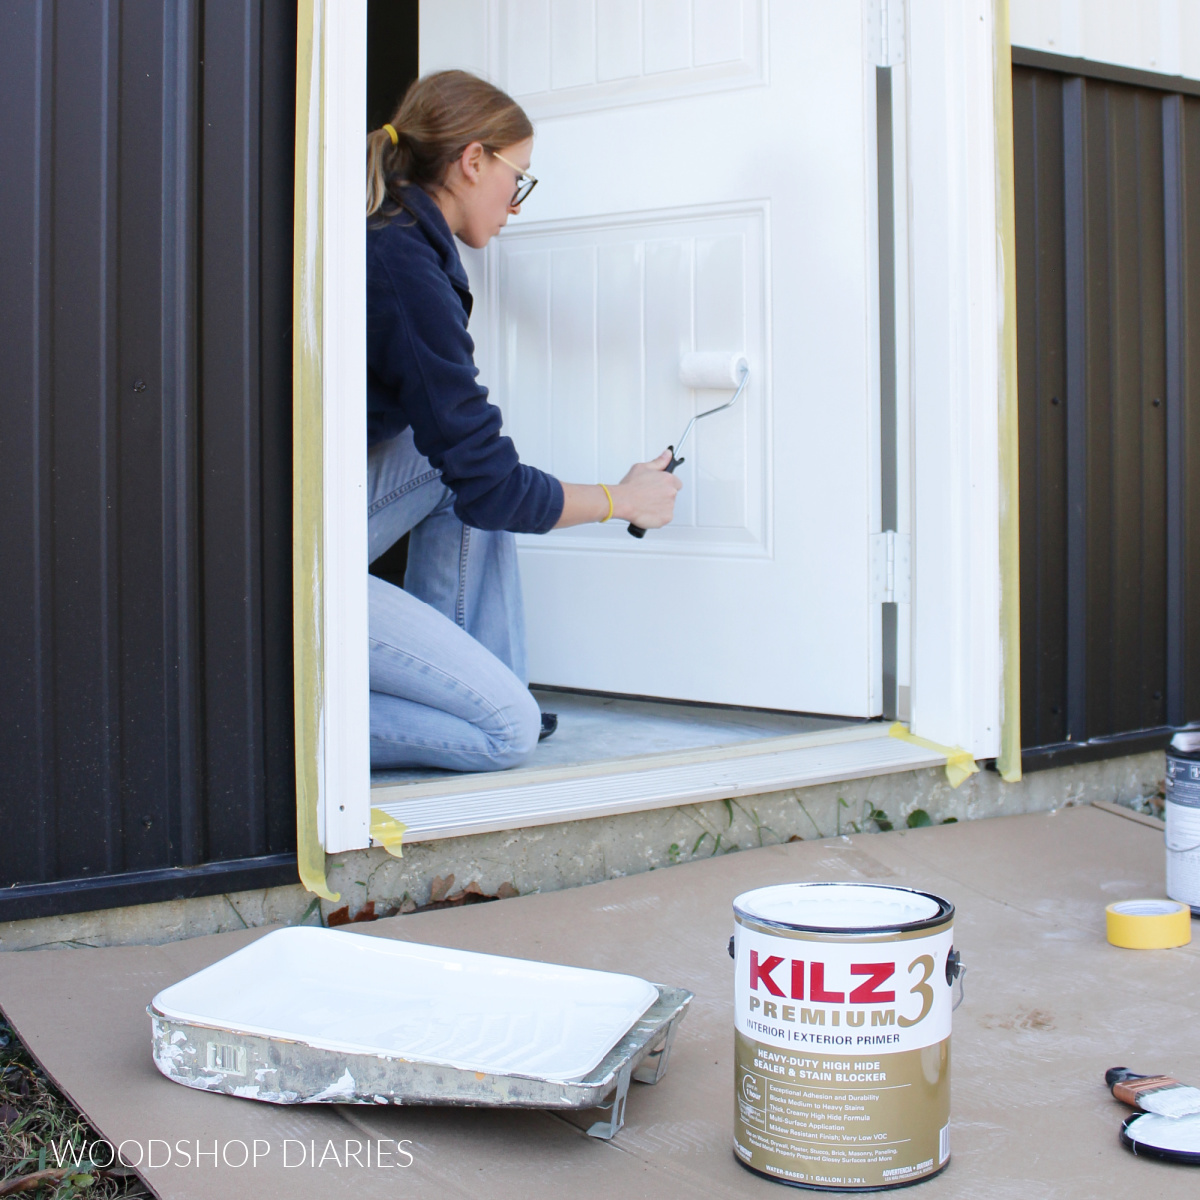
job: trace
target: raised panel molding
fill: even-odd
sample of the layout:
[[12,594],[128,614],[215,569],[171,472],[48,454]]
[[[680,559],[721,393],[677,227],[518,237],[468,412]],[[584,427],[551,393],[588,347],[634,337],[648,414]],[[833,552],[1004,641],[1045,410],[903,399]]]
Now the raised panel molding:
[[[769,378],[767,290],[767,205],[734,208],[670,210],[611,218],[528,224],[502,234],[492,264],[496,292],[490,341],[494,396],[523,459],[571,482],[618,481],[632,462],[649,459],[678,440],[692,414],[720,405],[730,392],[688,390],[678,379],[680,355],[693,350],[731,350],[745,353],[753,374],[739,404],[696,425],[684,450],[683,486],[673,524],[652,534],[656,551],[764,556],[770,550]],[[523,541],[530,551],[549,553],[569,549],[631,549],[623,524],[585,526]]]
[[542,0],[538,3],[493,0],[489,16],[498,32],[493,67],[498,80],[535,118],[764,83],[766,70],[764,0]]

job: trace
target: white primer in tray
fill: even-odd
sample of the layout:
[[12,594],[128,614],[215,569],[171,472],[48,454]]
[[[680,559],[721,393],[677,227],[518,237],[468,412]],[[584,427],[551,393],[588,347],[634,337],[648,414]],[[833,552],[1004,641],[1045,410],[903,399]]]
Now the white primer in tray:
[[590,1072],[660,996],[656,986],[637,977],[310,927],[278,930],[157,994],[152,1007],[169,1020],[291,1041],[327,1050],[388,1056],[490,1073],[513,1073],[563,1081],[578,1079]]

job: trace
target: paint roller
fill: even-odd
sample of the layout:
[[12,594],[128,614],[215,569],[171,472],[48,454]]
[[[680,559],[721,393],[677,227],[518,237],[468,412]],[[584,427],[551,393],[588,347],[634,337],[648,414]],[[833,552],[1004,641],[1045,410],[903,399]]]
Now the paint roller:
[[[732,397],[726,402],[692,417],[677,444],[669,447],[672,457],[665,470],[670,474],[685,461],[679,454],[697,421],[729,408],[738,400],[745,388],[749,377],[748,362],[742,352],[708,351],[685,353],[680,360],[679,376],[681,384],[694,390],[719,390],[735,389]],[[644,537],[646,530],[631,523],[627,532],[638,538]]]

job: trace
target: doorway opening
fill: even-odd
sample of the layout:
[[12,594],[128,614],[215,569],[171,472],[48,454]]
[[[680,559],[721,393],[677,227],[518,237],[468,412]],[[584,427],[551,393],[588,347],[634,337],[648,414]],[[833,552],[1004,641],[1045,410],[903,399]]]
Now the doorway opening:
[[[594,190],[589,206],[560,205],[536,225],[518,223],[488,256],[463,255],[477,300],[471,326],[482,374],[523,458],[563,478],[606,478],[605,442],[627,461],[648,456],[677,433],[698,399],[677,386],[679,349],[744,349],[755,362],[755,386],[729,424],[696,434],[685,517],[636,560],[616,528],[521,540],[526,600],[560,594],[573,575],[575,594],[595,598],[625,585],[613,578],[630,569],[644,580],[635,586],[677,595],[677,607],[711,612],[710,628],[742,628],[726,647],[681,632],[696,661],[721,658],[730,681],[660,681],[640,670],[605,675],[603,635],[589,661],[560,655],[582,628],[602,626],[578,603],[554,646],[533,655],[533,690],[542,709],[559,715],[558,731],[536,749],[526,769],[555,771],[704,750],[813,737],[879,719],[879,607],[870,600],[868,530],[876,527],[874,380],[873,350],[845,333],[872,325],[870,287],[859,284],[837,312],[809,312],[793,287],[787,302],[809,329],[799,340],[824,345],[846,342],[803,386],[814,394],[835,386],[848,403],[826,408],[818,435],[858,456],[848,470],[813,459],[825,479],[822,517],[838,525],[849,566],[835,573],[811,564],[825,597],[818,604],[792,603],[811,539],[775,516],[817,507],[790,483],[774,445],[799,443],[793,378],[778,416],[772,412],[772,367],[814,360],[804,347],[773,345],[772,275],[799,278],[800,243],[772,229],[768,180],[745,184],[734,176],[720,183],[727,195],[692,204],[690,194],[611,199]],[[598,78],[587,98],[577,88],[564,106],[551,86],[519,80],[496,30],[487,32],[489,61],[476,64],[440,53],[439,36],[456,34],[448,15],[426,4],[424,30],[419,0],[371,0],[368,9],[367,128],[379,128],[419,70],[455,64],[501,80],[528,105],[549,155],[578,107],[611,110],[614,126],[640,109],[656,121],[672,88],[698,106],[725,95],[751,106],[770,79],[765,5],[746,4],[728,40],[694,31],[681,86],[655,55],[671,50],[669,31],[642,30],[641,66],[623,65],[631,100]],[[612,319],[593,309],[597,337],[617,340],[611,357],[633,365],[631,376],[609,382],[609,396],[637,397],[641,412],[611,410],[608,430],[597,402],[597,444],[551,445],[536,404],[549,405],[573,322],[594,292],[600,307],[611,292]],[[874,80],[862,74],[856,18],[830,29],[846,60],[829,75],[856,137],[871,140]],[[862,213],[831,227],[828,213],[803,214],[871,266],[863,235],[870,216],[869,176],[854,180]],[[756,624],[743,599],[765,596],[761,621],[780,630],[777,655],[741,635]],[[372,787],[391,790],[454,775],[432,770],[372,771]],[[407,536],[371,564],[371,573],[403,587]],[[812,678],[840,682],[795,690],[777,664],[805,661]],[[508,24],[535,19],[537,5],[503,4]],[[524,303],[546,301],[541,339]],[[779,30],[780,47],[811,41],[799,28]],[[761,695],[747,683],[758,671],[779,676]],[[563,161],[544,193],[552,197],[575,163]],[[575,33],[585,40],[600,33],[583,22]],[[534,611],[530,623],[544,629],[546,613]],[[547,366],[545,381],[521,377]],[[789,108],[781,92],[769,112]],[[684,124],[701,128],[699,109]],[[823,621],[832,638],[812,633]]]
[[[366,129],[378,129],[391,118],[409,86],[419,76],[419,0],[369,0],[367,18]],[[370,573],[398,587],[402,587],[407,563],[409,536],[405,534],[369,565]]]

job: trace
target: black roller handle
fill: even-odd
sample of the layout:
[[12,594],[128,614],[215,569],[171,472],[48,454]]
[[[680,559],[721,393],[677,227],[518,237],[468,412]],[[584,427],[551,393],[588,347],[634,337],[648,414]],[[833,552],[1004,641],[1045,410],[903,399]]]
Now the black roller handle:
[[[668,449],[672,452],[672,457],[669,463],[664,469],[666,473],[674,473],[675,469],[686,460],[683,458],[676,458],[674,455],[674,447],[669,445]],[[632,523],[627,526],[629,534],[639,539],[644,537],[647,531],[643,528]]]

